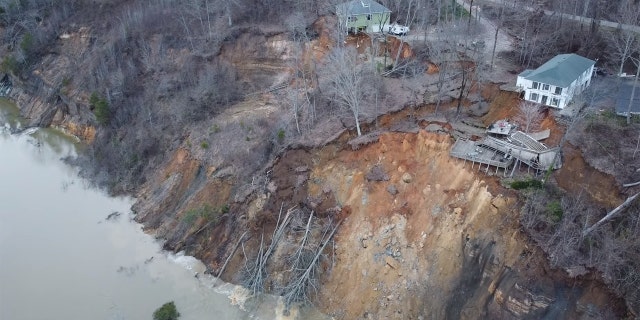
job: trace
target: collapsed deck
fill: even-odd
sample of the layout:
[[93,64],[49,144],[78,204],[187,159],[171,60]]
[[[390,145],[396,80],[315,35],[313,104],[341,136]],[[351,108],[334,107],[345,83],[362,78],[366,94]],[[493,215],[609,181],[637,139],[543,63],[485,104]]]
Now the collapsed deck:
[[489,136],[479,141],[471,141],[463,139],[458,139],[451,148],[450,155],[454,157],[475,163],[486,165],[488,170],[489,166],[496,167],[496,170],[509,168],[514,162],[518,163],[522,163],[536,170],[545,170],[549,168],[557,169],[561,166],[559,158],[557,155],[559,148],[549,148],[532,137],[520,131],[517,131],[509,136],[506,140],[499,139]]
[[494,148],[472,141],[462,139],[458,139],[451,148],[450,153],[451,156],[476,163],[483,164],[489,166],[493,166],[497,168],[506,169],[513,163],[513,158],[505,154]]

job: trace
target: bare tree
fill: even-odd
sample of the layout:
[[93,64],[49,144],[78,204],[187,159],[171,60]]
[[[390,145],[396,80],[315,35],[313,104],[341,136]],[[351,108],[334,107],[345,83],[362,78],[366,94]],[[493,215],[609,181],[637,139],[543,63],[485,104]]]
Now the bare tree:
[[608,39],[611,55],[614,58],[619,62],[618,74],[623,74],[624,65],[634,52],[640,49],[640,38],[636,32],[622,27],[623,24],[632,25],[637,25],[640,21],[640,5],[628,0],[624,0],[622,4],[620,5],[617,16],[618,28],[614,31],[608,33]]
[[222,0],[212,6],[216,6],[223,7],[224,9],[224,13],[227,17],[227,21],[229,27],[233,25],[233,7],[236,6],[240,6],[239,2],[235,0]]
[[462,106],[463,98],[466,98],[471,89],[473,78],[472,79],[473,74],[473,70],[476,66],[468,66],[466,61],[458,61],[460,80],[459,94],[458,94],[456,110],[456,120],[460,115],[462,110]]
[[501,6],[499,14],[498,19],[495,23],[495,29],[493,46],[492,50],[490,66],[490,70],[493,70],[495,55],[498,39],[499,32],[502,27],[503,27],[505,19],[504,9],[506,5],[504,2]]
[[360,122],[366,98],[370,96],[373,90],[371,85],[370,78],[376,76],[368,63],[359,63],[357,53],[354,48],[341,47],[337,47],[328,55],[323,72],[329,98],[342,107],[349,110],[352,114],[355,120],[358,136],[362,134],[360,126]]
[[543,118],[543,114],[541,112],[541,105],[537,103],[526,101],[522,101],[519,105],[517,114],[515,120],[523,126],[525,133],[529,133],[531,129],[535,130],[540,124]]
[[457,51],[457,35],[446,35],[442,34],[436,41],[431,41],[428,48],[430,60],[438,66],[438,77],[435,83],[436,90],[435,95],[435,113],[437,114],[446,92],[452,90],[451,86],[454,79],[457,75],[458,56]]

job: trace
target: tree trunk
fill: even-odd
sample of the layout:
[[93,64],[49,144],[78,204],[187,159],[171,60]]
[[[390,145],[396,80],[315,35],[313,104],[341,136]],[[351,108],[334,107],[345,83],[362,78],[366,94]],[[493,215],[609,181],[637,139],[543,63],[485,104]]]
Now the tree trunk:
[[634,82],[628,106],[626,118],[626,123],[630,125],[631,119],[631,111],[634,99],[636,88],[640,74],[640,60],[636,61],[633,62],[636,63],[636,74],[634,80]]
[[358,136],[361,136],[362,135],[360,126],[359,121],[359,117],[357,113],[354,113],[354,116],[356,124],[357,132]]
[[491,62],[490,67],[490,71],[493,71],[495,54],[496,49],[497,45],[498,34],[503,22],[504,6],[504,4],[501,8],[497,23],[496,24],[496,28],[494,36],[494,42],[492,52]]
[[636,194],[628,198],[620,205],[611,211],[603,218],[590,227],[584,230],[582,234],[583,237],[587,236],[587,235],[598,227],[605,222],[611,219],[616,215],[619,213],[632,203],[640,194],[640,193],[636,193]]
[[470,31],[471,21],[473,14],[472,15],[473,1],[475,0],[470,0],[469,13],[468,21],[467,26],[467,33],[469,34]]
[[231,1],[228,1],[225,9],[228,20],[228,26],[232,26],[232,21],[231,4],[232,6]]
[[466,86],[467,80],[467,72],[464,67],[463,65],[462,67],[462,80],[460,89],[460,93],[458,99],[456,110],[456,120],[459,116],[461,111],[462,103],[462,99],[464,95],[464,90]]
[[494,42],[492,52],[492,54],[490,66],[490,70],[493,71],[495,54],[497,43],[498,35],[499,31],[499,27],[497,25],[496,28],[494,36]]

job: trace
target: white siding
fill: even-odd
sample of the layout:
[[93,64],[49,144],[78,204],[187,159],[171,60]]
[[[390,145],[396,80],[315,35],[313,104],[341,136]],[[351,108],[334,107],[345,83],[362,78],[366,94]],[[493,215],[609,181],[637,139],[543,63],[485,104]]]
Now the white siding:
[[[562,88],[562,95],[556,95],[555,93],[556,87],[552,85],[548,85],[548,90],[543,89],[546,84],[542,83],[538,83],[538,89],[534,89],[533,84],[534,82],[519,76],[517,80],[516,86],[524,91],[524,100],[530,101],[538,103],[542,103],[546,95],[546,100],[545,105],[561,108],[565,108],[566,95],[568,91],[567,88]],[[552,102],[553,99],[558,99],[558,105],[553,105]],[[534,95],[532,98],[532,93]]]
[[[541,103],[543,99],[543,96],[547,96],[546,103],[544,104],[562,109],[571,101],[574,96],[582,92],[584,83],[584,88],[588,87],[593,73],[593,66],[583,73],[566,88],[562,88],[562,93],[559,95],[555,94],[556,86],[550,85],[548,90],[543,90],[544,84],[539,82],[538,89],[533,89],[533,81],[524,78],[520,76],[517,77],[516,86],[524,92],[524,100]],[[554,106],[552,103],[552,99],[558,99],[558,105]],[[532,93],[537,94],[537,99],[532,101],[531,96]]]

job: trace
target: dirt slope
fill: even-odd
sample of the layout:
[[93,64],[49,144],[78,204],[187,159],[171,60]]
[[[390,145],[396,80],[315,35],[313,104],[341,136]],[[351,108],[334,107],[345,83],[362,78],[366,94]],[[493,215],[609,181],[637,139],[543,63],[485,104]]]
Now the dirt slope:
[[[594,299],[605,293],[595,285],[591,294],[570,288],[560,280],[563,275],[541,274],[545,268],[542,257],[528,246],[518,227],[518,205],[513,194],[497,186],[494,180],[449,157],[448,153],[451,143],[448,136],[421,132],[417,134],[384,134],[377,143],[356,152],[341,151],[329,162],[314,168],[310,177],[309,194],[313,197],[330,189],[341,206],[350,208],[350,213],[337,237],[335,265],[321,292],[321,306],[329,313],[345,319],[365,318],[380,319],[435,319],[536,318],[552,313],[562,304],[566,318],[578,317],[583,303],[598,304]],[[366,176],[374,166],[382,167],[389,181],[367,181]],[[570,298],[559,295],[561,291],[574,293]]]
[[[499,186],[496,180],[448,156],[451,139],[447,134],[419,133],[383,133],[378,141],[353,152],[346,143],[348,136],[344,136],[335,143],[320,149],[286,151],[273,166],[266,188],[258,188],[245,200],[234,202],[229,198],[231,185],[213,171],[202,167],[186,150],[178,151],[167,170],[158,173],[158,181],[164,181],[161,186],[148,189],[143,202],[154,206],[139,209],[150,214],[140,217],[151,226],[160,221],[171,221],[162,216],[165,212],[195,207],[204,200],[219,205],[231,202],[231,209],[214,228],[201,231],[206,221],[200,220],[188,230],[176,236],[175,231],[180,229],[180,216],[174,224],[164,224],[163,230],[175,232],[167,244],[174,249],[185,249],[204,259],[213,273],[217,273],[229,255],[243,230],[248,230],[250,235],[243,248],[233,253],[223,278],[237,282],[242,281],[245,261],[254,259],[262,231],[266,236],[272,233],[281,205],[312,208],[320,219],[337,219],[343,221],[328,259],[321,286],[315,300],[322,311],[339,319],[484,319],[597,318],[602,315],[620,317],[625,307],[595,280],[578,278],[569,280],[563,270],[550,270],[543,254],[530,245],[518,225],[519,207],[514,193]],[[267,290],[277,293],[288,269],[287,249],[284,244],[278,248],[276,256],[270,263]],[[170,203],[183,203],[184,208],[172,207]],[[156,203],[154,197],[169,199]],[[163,192],[177,195],[168,198]]]

